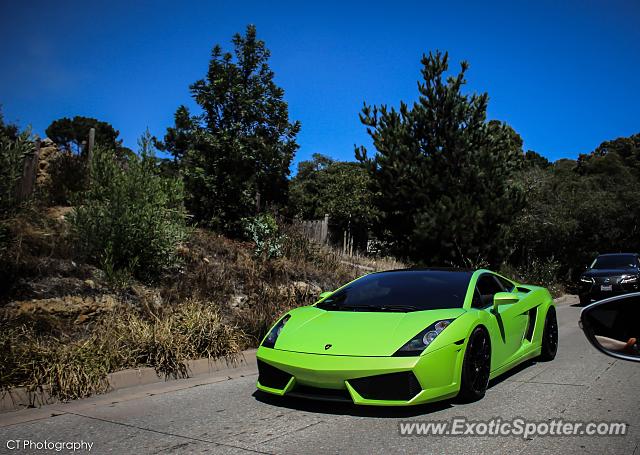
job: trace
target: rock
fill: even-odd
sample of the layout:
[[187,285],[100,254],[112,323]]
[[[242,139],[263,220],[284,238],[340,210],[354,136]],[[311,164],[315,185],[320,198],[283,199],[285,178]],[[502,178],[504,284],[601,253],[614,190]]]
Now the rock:
[[191,251],[190,248],[184,245],[181,244],[176,247],[176,253],[180,256],[184,257],[188,257]]
[[99,315],[113,311],[119,303],[114,295],[84,296],[66,296],[58,298],[36,299],[10,302],[3,310],[5,317],[14,318],[24,314],[44,314],[54,316],[65,319],[73,319],[78,323],[85,322],[94,318]]
[[99,293],[100,289],[93,280],[80,278],[73,276],[59,276],[64,274],[64,269],[56,269],[56,262],[47,269],[49,273],[56,273],[60,275],[56,276],[47,276],[40,278],[20,278],[14,285],[12,295],[14,299],[21,300],[61,298],[65,296],[73,295],[82,297],[85,296],[92,296]]
[[163,300],[159,289],[151,288],[139,284],[135,284],[131,286],[132,292],[142,306],[142,307],[147,309],[154,313],[162,307]]
[[246,306],[248,300],[248,296],[244,294],[236,294],[230,297],[229,306],[232,308],[239,308],[245,306]]
[[38,163],[38,168],[36,178],[37,185],[47,185],[51,180],[49,169],[52,162],[62,153],[50,139],[46,138],[41,142]]
[[303,281],[296,281],[292,283],[292,286],[295,290],[297,294],[306,296],[310,295],[314,296],[318,296],[322,291],[320,287],[312,283],[308,283]]
[[[295,281],[288,284],[283,284],[276,286],[274,290],[280,297],[290,299],[295,299],[311,297],[317,297],[322,292],[320,287],[312,283],[308,283],[303,281]],[[267,291],[269,291],[270,287],[267,287]]]

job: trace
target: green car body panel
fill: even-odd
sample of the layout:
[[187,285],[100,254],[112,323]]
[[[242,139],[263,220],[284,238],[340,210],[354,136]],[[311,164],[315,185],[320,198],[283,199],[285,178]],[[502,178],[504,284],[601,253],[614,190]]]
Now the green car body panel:
[[[516,286],[514,293],[518,301],[480,309],[471,307],[477,279],[485,273],[501,276],[488,270],[480,269],[472,273],[462,308],[443,309],[403,312],[329,311],[316,307],[325,297],[312,306],[301,307],[288,312],[289,318],[272,348],[261,345],[257,352],[257,361],[290,375],[290,379],[276,388],[257,382],[257,389],[276,395],[293,394],[297,388],[342,392],[356,404],[367,405],[392,406],[414,405],[452,398],[460,391],[462,367],[469,338],[476,327],[483,326],[489,335],[491,348],[490,379],[494,378],[523,362],[540,355],[546,315],[554,301],[546,288],[521,284],[508,280]],[[412,371],[419,384],[416,394],[408,399],[373,399],[363,397],[352,383],[356,379]],[[394,356],[393,354],[413,337],[438,320],[454,320],[417,356]]]

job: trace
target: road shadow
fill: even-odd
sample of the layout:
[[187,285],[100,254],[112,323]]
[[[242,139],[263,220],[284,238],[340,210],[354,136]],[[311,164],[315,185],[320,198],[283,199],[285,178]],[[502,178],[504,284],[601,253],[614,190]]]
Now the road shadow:
[[345,415],[360,417],[395,418],[404,418],[425,415],[444,410],[453,407],[451,400],[429,404],[417,405],[408,407],[368,406],[359,406],[349,402],[327,401],[284,396],[280,397],[257,390],[252,394],[256,400],[263,403],[279,407],[296,410],[322,414]]
[[488,389],[494,387],[507,380],[511,378],[515,375],[538,363],[535,359],[529,359],[518,365],[514,367],[508,371],[493,379],[489,382]]

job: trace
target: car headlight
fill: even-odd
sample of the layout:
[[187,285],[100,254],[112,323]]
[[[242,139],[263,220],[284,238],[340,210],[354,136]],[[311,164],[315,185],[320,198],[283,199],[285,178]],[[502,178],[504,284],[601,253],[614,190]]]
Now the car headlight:
[[628,275],[623,275],[621,281],[622,284],[637,283],[638,281],[638,276]]
[[582,276],[580,278],[580,282],[585,283],[592,284],[594,283],[594,279],[592,277],[588,277]]
[[395,356],[417,356],[421,354],[435,339],[447,326],[449,326],[454,319],[447,319],[438,321],[432,324],[415,336],[393,354]]
[[270,348],[274,348],[277,339],[286,323],[290,318],[289,313],[279,321],[273,327],[264,339],[262,343],[262,346]]

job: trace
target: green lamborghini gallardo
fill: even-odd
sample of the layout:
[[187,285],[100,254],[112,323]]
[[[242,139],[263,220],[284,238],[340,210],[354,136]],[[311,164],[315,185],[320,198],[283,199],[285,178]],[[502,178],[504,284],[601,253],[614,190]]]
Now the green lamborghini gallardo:
[[483,397],[490,380],[528,359],[553,360],[557,351],[558,333],[555,309],[551,295],[545,288],[517,283],[488,270],[408,269],[368,274],[330,293],[323,293],[316,304],[292,310],[279,319],[262,341],[257,353],[259,375],[257,384],[258,390],[278,395],[346,401],[364,405],[400,406],[426,403],[458,396],[460,400],[473,401]]

